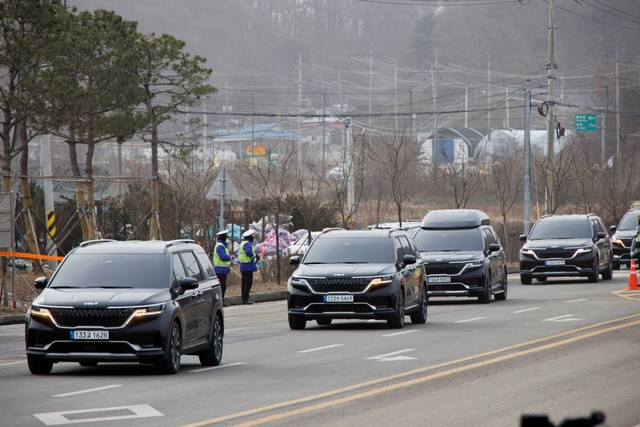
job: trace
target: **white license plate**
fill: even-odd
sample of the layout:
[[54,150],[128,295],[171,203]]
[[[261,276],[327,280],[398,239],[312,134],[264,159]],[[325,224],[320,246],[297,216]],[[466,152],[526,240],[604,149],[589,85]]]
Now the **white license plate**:
[[545,263],[545,265],[551,266],[558,265],[565,265],[565,261],[563,260],[546,260]]
[[437,277],[428,277],[428,280],[427,278],[428,283],[450,283],[451,281],[451,277],[447,276],[439,276]]
[[355,301],[353,295],[325,295],[324,298],[324,302],[336,302],[340,303],[345,302],[351,302]]
[[71,331],[70,336],[72,340],[109,340],[109,331],[84,331],[80,330],[78,331]]

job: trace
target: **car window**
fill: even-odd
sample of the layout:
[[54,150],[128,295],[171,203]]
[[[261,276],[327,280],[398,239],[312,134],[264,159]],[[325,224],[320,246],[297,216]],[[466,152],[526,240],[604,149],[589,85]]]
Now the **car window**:
[[173,261],[173,274],[175,281],[175,286],[178,286],[180,282],[183,278],[187,277],[187,274],[181,259],[177,253],[174,253],[172,257]]
[[399,238],[395,238],[396,254],[396,262],[398,263],[402,261],[405,252],[402,243]]
[[396,253],[393,239],[385,237],[331,238],[329,234],[324,237],[320,237],[316,238],[308,250],[304,259],[304,264],[323,263],[394,263]]
[[595,222],[596,228],[596,232],[601,233],[606,232],[604,225],[600,219],[597,219],[593,222]]
[[542,220],[535,224],[529,236],[528,240],[547,239],[561,239],[584,238],[592,238],[592,228],[591,224],[583,219],[578,219],[574,220]]
[[188,277],[196,278],[200,283],[204,278],[200,266],[195,256],[190,250],[186,252],[181,252],[180,255],[182,257],[186,271]]
[[473,229],[437,230],[419,230],[414,237],[415,242],[421,252],[440,251],[479,251],[483,250],[483,236],[479,229],[475,228]]
[[215,277],[215,272],[210,260],[204,252],[198,252],[198,257],[200,261],[201,264],[205,270],[209,278]]
[[[400,236],[399,239],[400,243],[401,243],[404,255],[415,255],[415,254],[410,244],[408,239],[404,236]],[[398,258],[401,260],[402,258],[403,257]]]
[[617,229],[620,230],[635,230],[638,226],[638,215],[640,215],[640,209],[639,211],[635,211],[627,213],[622,219]]
[[163,288],[169,286],[168,269],[165,256],[160,254],[126,254],[92,253],[88,254],[74,253],[65,259],[56,272],[51,282],[50,287],[75,287],[80,288],[103,287],[145,288],[149,289],[156,288]]

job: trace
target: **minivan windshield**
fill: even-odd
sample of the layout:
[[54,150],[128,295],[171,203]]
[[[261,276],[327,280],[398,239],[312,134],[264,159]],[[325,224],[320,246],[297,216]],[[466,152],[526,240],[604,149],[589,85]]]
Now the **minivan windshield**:
[[332,238],[328,236],[325,238],[320,237],[314,240],[304,259],[304,264],[343,263],[379,263],[392,264],[396,262],[393,239],[388,237],[367,237],[345,238]]
[[59,267],[49,286],[53,288],[59,287],[70,288],[139,288],[152,289],[169,287],[170,283],[166,255],[160,254],[104,254],[82,254],[77,253],[69,256]]
[[590,239],[592,236],[592,229],[589,221],[583,219],[569,220],[556,220],[551,219],[540,221],[534,226],[527,240],[552,239],[574,239],[579,238]]
[[480,229],[475,228],[473,229],[438,229],[430,230],[421,229],[416,232],[414,239],[418,247],[421,252],[446,251],[479,251],[483,250],[483,241]]

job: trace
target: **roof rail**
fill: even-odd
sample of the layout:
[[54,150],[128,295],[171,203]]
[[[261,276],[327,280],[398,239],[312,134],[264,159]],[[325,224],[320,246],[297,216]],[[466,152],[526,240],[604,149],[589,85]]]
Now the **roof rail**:
[[118,240],[112,239],[96,239],[94,240],[90,240],[81,242],[79,245],[79,247],[83,247],[90,246],[90,245],[103,243],[110,242],[115,242]]
[[168,247],[179,244],[192,243],[196,243],[195,240],[191,239],[177,239],[166,242],[166,247]]

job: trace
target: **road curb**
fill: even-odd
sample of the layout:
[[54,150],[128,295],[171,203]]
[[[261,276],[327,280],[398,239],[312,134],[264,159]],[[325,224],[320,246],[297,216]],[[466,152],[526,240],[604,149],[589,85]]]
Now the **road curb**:
[[25,322],[25,315],[3,315],[1,316],[0,317],[0,325],[5,325],[20,324]]

